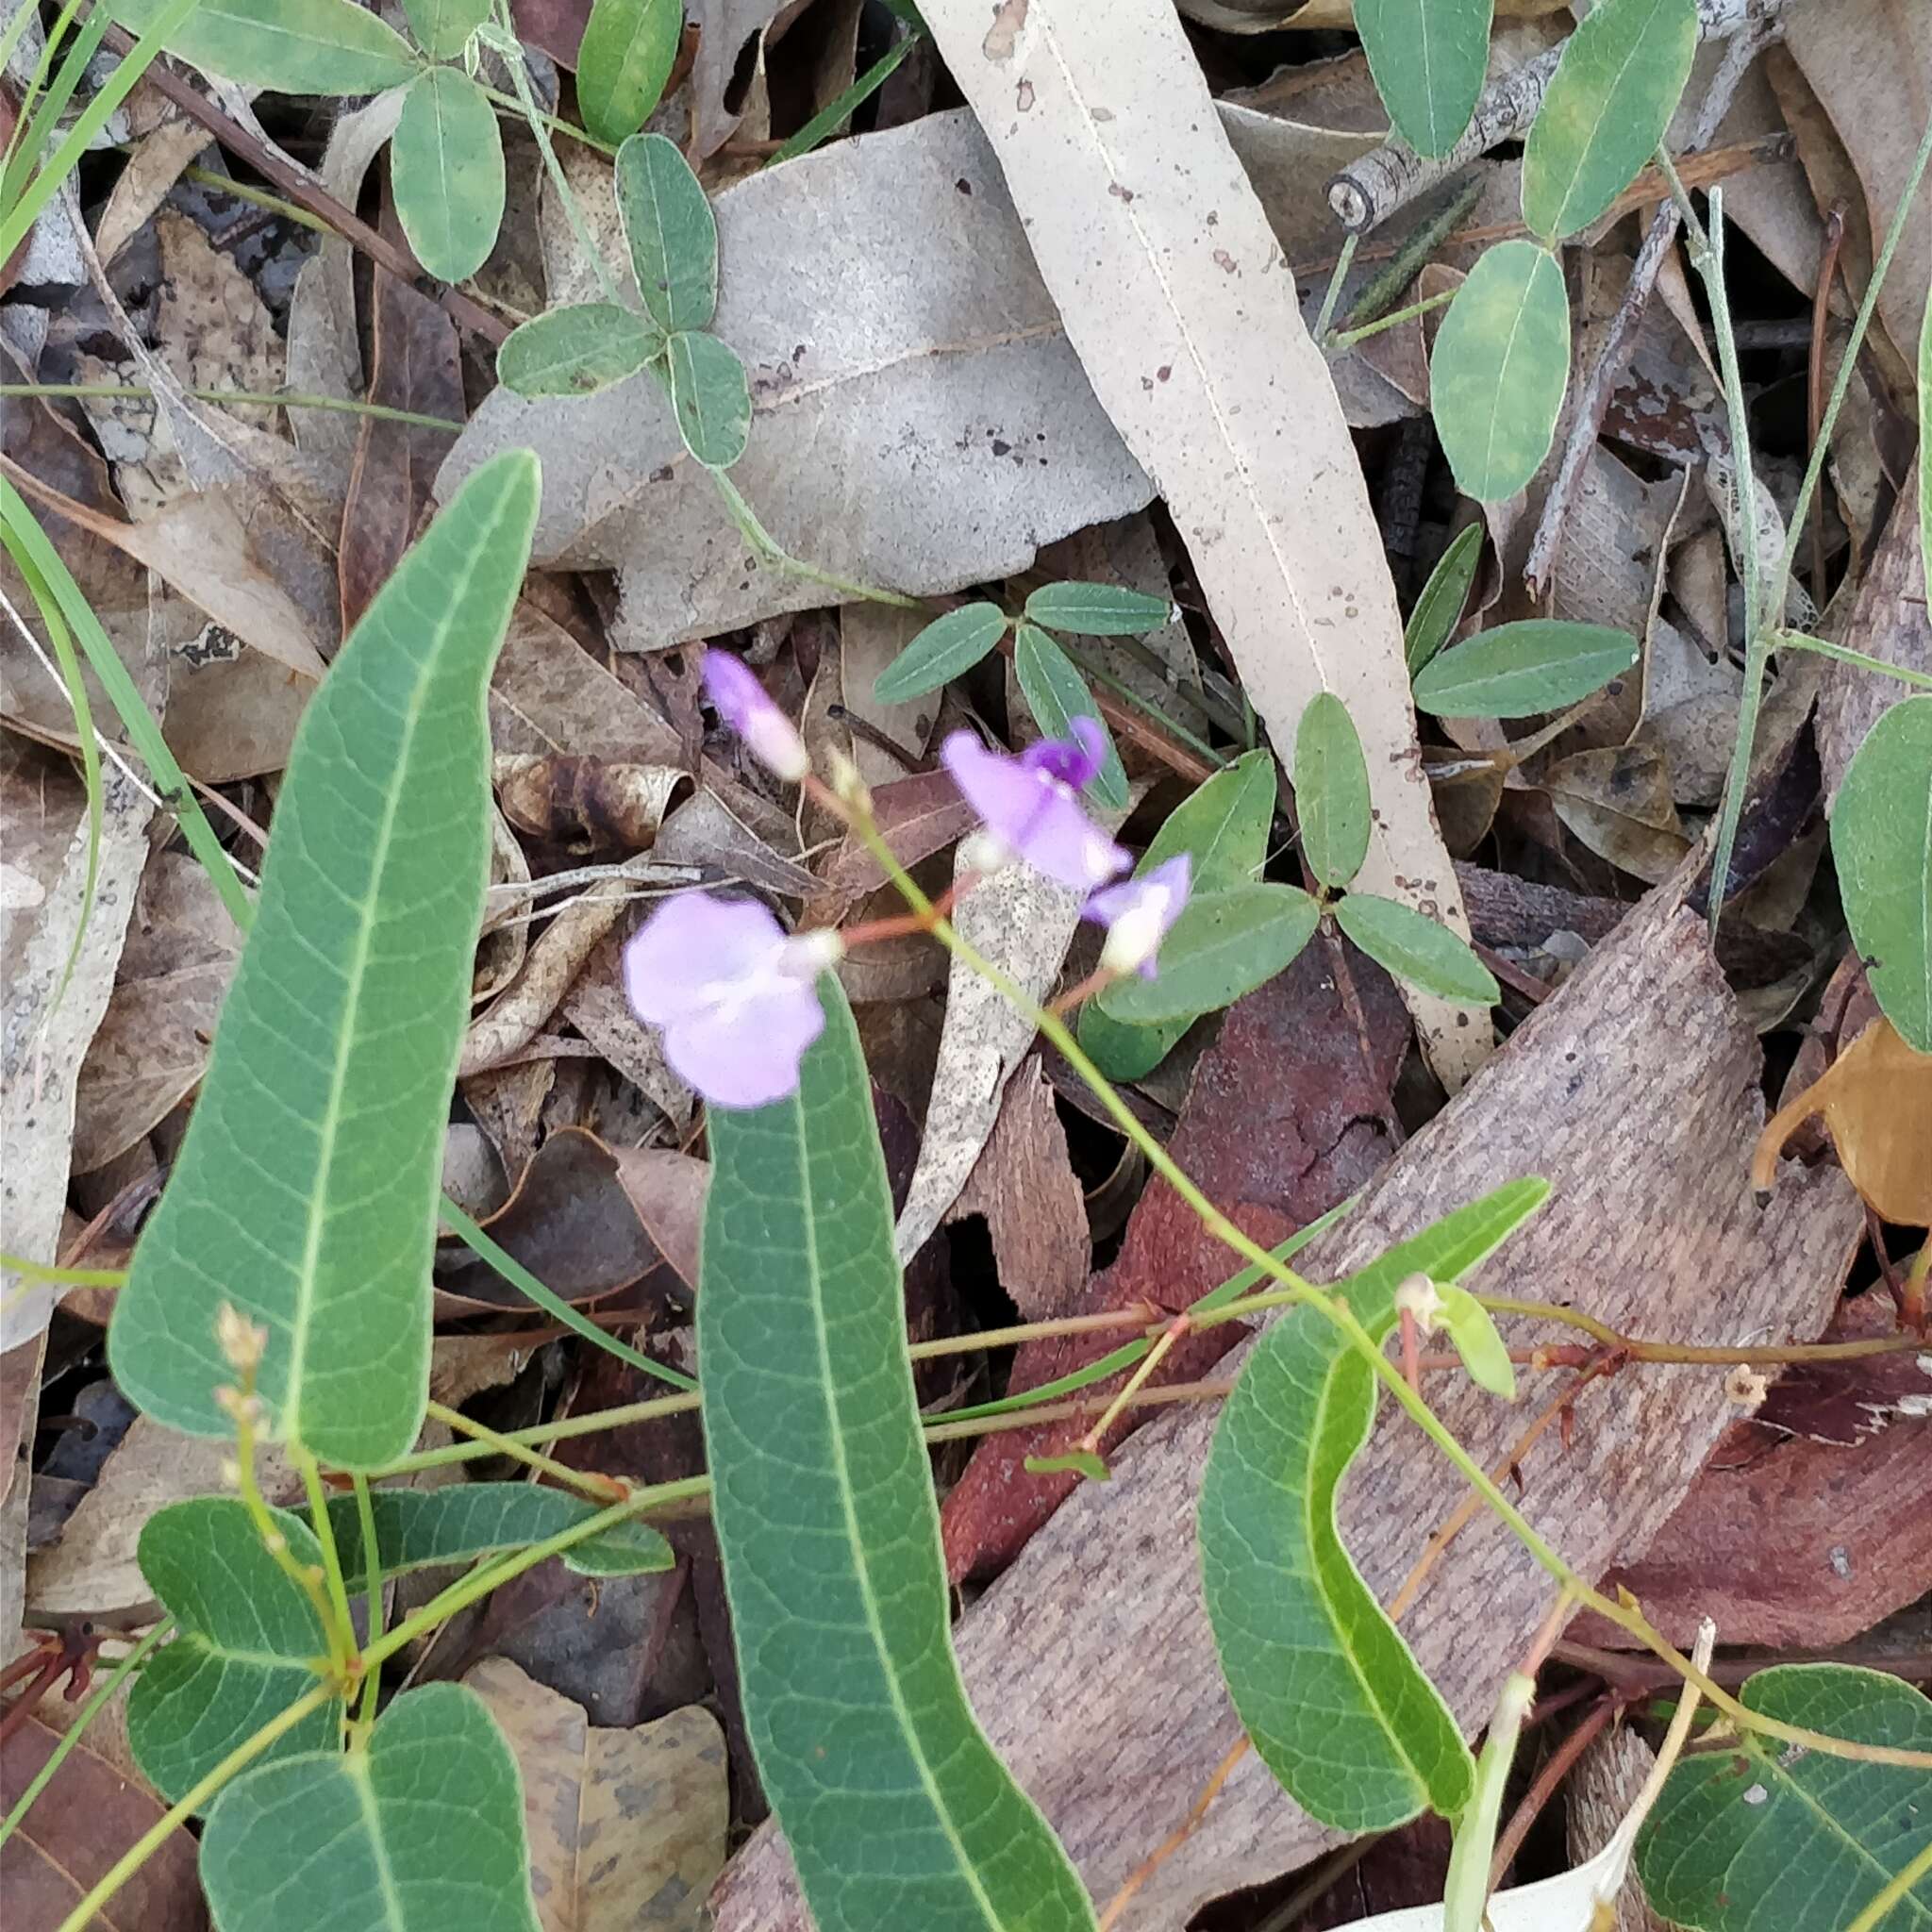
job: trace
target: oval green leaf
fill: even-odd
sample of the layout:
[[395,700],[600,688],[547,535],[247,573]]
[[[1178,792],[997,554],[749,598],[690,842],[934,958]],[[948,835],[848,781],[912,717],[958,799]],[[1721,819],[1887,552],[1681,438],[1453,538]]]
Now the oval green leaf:
[[305,1754],[255,1769],[227,1789],[212,1807],[201,1850],[200,1874],[215,1921],[226,1932],[289,1932],[292,1923],[325,1923],[291,1907],[289,1890],[296,1874],[321,1874],[331,1932],[541,1932],[531,1897],[522,1785],[514,1757],[480,1697],[458,1684],[439,1683],[405,1692],[381,1715],[361,1750]]
[[229,1436],[233,1424],[214,1393],[234,1376],[216,1341],[217,1312],[227,1302],[270,1331],[258,1386],[276,1432],[345,1470],[380,1465],[411,1447],[425,1408],[432,1309],[430,1282],[444,1131],[470,996],[488,864],[489,751],[484,694],[527,560],[539,497],[539,466],[526,452],[508,452],[476,471],[382,587],[302,715],[279,798],[256,919],[223,1010],[207,1074],[170,1181],[140,1241],[108,1332],[109,1363],[124,1391],[156,1419],[193,1435]]
[[1466,1004],[1491,1006],[1500,999],[1500,990],[1489,970],[1456,932],[1405,905],[1372,894],[1352,893],[1336,904],[1335,916],[1343,933],[1361,950],[1397,978],[1443,998]]
[[1328,888],[1344,888],[1359,870],[1367,855],[1371,823],[1369,778],[1360,741],[1342,699],[1324,691],[1306,707],[1297,732],[1293,774],[1295,800],[1305,857],[1317,880]]
[[[458,1483],[430,1491],[376,1489],[370,1495],[381,1573],[385,1577],[534,1544],[564,1532],[600,1513],[599,1506],[553,1489],[514,1482]],[[604,1576],[666,1571],[675,1566],[675,1552],[660,1533],[642,1523],[623,1523],[568,1548],[561,1560],[577,1574]],[[328,1501],[329,1519],[346,1585],[352,1592],[366,1588],[359,1509],[355,1496],[335,1496]]]
[[[1219,1420],[1202,1481],[1197,1520],[1206,1603],[1229,1694],[1257,1754],[1300,1805],[1321,1822],[1352,1832],[1391,1828],[1428,1808],[1454,1818],[1473,1791],[1474,1761],[1450,1711],[1357,1571],[1336,1523],[1336,1493],[1373,1425],[1376,1391],[1373,1370],[1318,1311],[1302,1307],[1273,1323],[1249,1354]],[[1335,1290],[1379,1345],[1395,1322],[1395,1288],[1410,1272],[1451,1282],[1486,1257],[1547,1198],[1548,1183],[1527,1178],[1510,1183],[1397,1246]]]
[[752,1751],[818,1924],[1091,1932],[1092,1911],[1058,1842],[989,1746],[967,1704],[953,1654],[936,1505],[914,1398],[888,1184],[858,1031],[835,979],[821,978],[827,1026],[805,1056],[797,1093],[759,1109],[710,1111],[713,1174],[706,1208],[696,1326],[714,1522],[722,1555]]
[[1440,1324],[1447,1332],[1466,1371],[1478,1386],[1505,1400],[1515,1400],[1517,1390],[1514,1364],[1489,1311],[1469,1291],[1453,1283],[1439,1285]]
[[[1140,878],[1184,851],[1191,857],[1191,889],[1198,893],[1253,882],[1264,861],[1279,796],[1273,753],[1263,749],[1248,753],[1207,780],[1165,819],[1134,871]],[[1141,1079],[1165,1058],[1198,1015],[1189,1015],[1154,1024],[1131,1024],[1112,1018],[1096,1000],[1082,1006],[1076,1029],[1080,1043],[1105,1074],[1116,1080]]]
[[392,142],[391,176],[397,214],[411,247],[425,271],[447,283],[463,281],[481,267],[494,246],[506,201],[505,159],[494,109],[477,84],[457,67],[438,66],[421,75],[408,91]]
[[713,470],[727,470],[742,455],[748,440],[752,412],[747,374],[737,354],[718,338],[700,331],[687,331],[671,336],[666,345],[666,372],[674,411],[685,446],[699,462]]
[[1312,937],[1321,917],[1314,900],[1295,887],[1263,882],[1193,895],[1160,947],[1158,974],[1149,980],[1134,975],[1114,982],[1100,996],[1100,1004],[1112,1019],[1141,1024],[1173,1020],[1218,1010],[1284,971]]
[[418,43],[427,54],[440,60],[455,60],[462,55],[474,32],[491,16],[491,0],[404,0],[404,11]]
[[1415,677],[1414,697],[1420,708],[1441,718],[1515,719],[1558,710],[1595,692],[1635,666],[1639,646],[1631,635],[1609,627],[1554,620],[1531,619],[1509,624],[1483,632],[1434,658]]
[[515,393],[528,397],[587,396],[638,374],[664,350],[663,340],[641,314],[612,303],[572,305],[537,316],[514,329],[497,352],[498,379]]
[[683,25],[682,0],[593,0],[579,48],[576,82],[578,108],[588,132],[608,142],[621,142],[638,131],[658,105],[678,52]]
[[1522,205],[1525,225],[1552,245],[1598,220],[1641,171],[1662,140],[1690,75],[1700,31],[1695,0],[1600,0],[1568,39],[1525,142],[1522,174]]
[[[126,1707],[129,1742],[142,1772],[170,1803],[176,1801],[236,1748],[317,1683],[314,1662],[325,1657],[328,1642],[313,1603],[270,1555],[240,1499],[208,1496],[165,1506],[142,1525],[136,1551],[141,1571],[156,1598],[177,1624],[176,1633],[140,1673]],[[300,1722],[270,1749],[277,1757],[329,1747],[340,1735],[342,1703],[334,1699]],[[282,1510],[270,1513],[300,1563],[320,1564],[321,1550],[308,1524]]]
[[1402,138],[1420,154],[1435,158],[1448,154],[1467,128],[1485,80],[1493,0],[1356,0],[1354,15],[1378,94]]
[[982,660],[999,642],[1009,621],[1000,608],[990,602],[974,601],[941,615],[918,632],[874,681],[874,695],[879,702],[895,703],[933,691]]
[[1074,717],[1089,717],[1098,727],[1105,741],[1104,760],[1086,789],[1101,805],[1123,811],[1128,803],[1127,780],[1111,735],[1079,671],[1057,642],[1036,625],[1024,621],[1017,626],[1013,660],[1016,678],[1038,724],[1048,737],[1066,740]]
[[1170,601],[1120,585],[1097,582],[1067,581],[1046,585],[1029,594],[1024,608],[1027,619],[1049,629],[1078,635],[1140,635],[1164,625],[1174,613]]
[[677,146],[662,135],[641,133],[625,141],[616,158],[615,186],[620,219],[644,308],[665,334],[708,328],[715,312],[718,271],[717,228],[709,201]]
[[[1703,1932],[1795,1932],[1799,1926],[1844,1926],[1932,1842],[1932,1782],[1925,1772],[1792,1748],[1775,1739],[1743,1729],[1727,1739],[1723,1749],[1689,1757],[1675,1766],[1636,1846],[1638,1868],[1649,1904],[1674,1924]],[[1747,1679],[1739,1701],[1769,1718],[1867,1744],[1932,1752],[1932,1701],[1894,1676],[1843,1664],[1774,1665]],[[1922,1932],[1932,1924],[1932,1871],[1926,1871],[1878,1924],[1883,1932]]]
[[1431,356],[1431,407],[1441,440],[1461,491],[1485,502],[1505,499],[1526,486],[1549,452],[1568,379],[1570,320],[1561,270],[1553,255],[1532,242],[1514,240],[1498,243],[1480,258],[1448,309]]
[[1846,920],[1879,1006],[1905,1041],[1920,1054],[1932,1054],[1932,695],[1897,702],[1881,716],[1851,760],[1831,810],[1831,842]]
[[[412,81],[425,64],[404,38],[355,0],[203,0],[166,42],[167,50],[208,73],[234,82],[289,93],[337,96],[376,92]],[[110,10],[118,24],[139,35],[161,13],[164,0],[112,0]]]
[[1461,616],[1480,561],[1483,529],[1481,523],[1471,523],[1453,540],[1436,565],[1416,602],[1405,629],[1405,658],[1411,678],[1446,645]]

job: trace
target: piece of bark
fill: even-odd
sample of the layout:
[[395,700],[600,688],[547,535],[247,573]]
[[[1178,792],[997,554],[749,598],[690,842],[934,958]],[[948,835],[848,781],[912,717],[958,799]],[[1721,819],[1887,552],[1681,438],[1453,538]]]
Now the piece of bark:
[[[1638,1797],[1657,1760],[1649,1745],[1632,1730],[1615,1725],[1588,1746],[1567,1783],[1566,1845],[1572,1868],[1582,1866],[1606,1846]],[[1668,1932],[1664,1924],[1651,1910],[1634,1871],[1618,1890],[1610,1932]]]
[[[1524,1024],[1463,1094],[1408,1143],[1358,1208],[1300,1262],[1314,1280],[1335,1279],[1511,1176],[1539,1173],[1554,1183],[1550,1203],[1471,1278],[1480,1291],[1572,1303],[1626,1330],[1712,1342],[1819,1331],[1863,1226],[1859,1205],[1839,1174],[1788,1172],[1765,1209],[1753,1203],[1745,1172],[1761,1118],[1758,1046],[1714,965],[1679,878],[1661,888]],[[965,1682],[992,1740],[1061,1836],[1093,1895],[1105,1900],[1181,1820],[1239,1734],[1201,1607],[1192,1513],[1215,1415],[1190,1409],[1146,1426],[1117,1457],[1113,1483],[1085,1486],[974,1607],[955,1633]],[[1569,1450],[1552,1430],[1522,1462],[1522,1508],[1588,1576],[1647,1542],[1687,1490],[1729,1415],[1720,1371],[1672,1366],[1620,1375],[1584,1399]],[[1483,1518],[1455,1541],[1403,1628],[1424,1664],[1470,1729],[1487,1721],[1503,1676],[1550,1609],[1551,1583],[1508,1535]],[[1338,1840],[1296,1808],[1252,1756],[1233,1774],[1192,1838],[1162,1865],[1119,1920],[1119,1932],[1175,1927],[1209,1895],[1276,1876]],[[1342,1530],[1370,1586],[1386,1600],[1464,1491],[1460,1480],[1388,1406],[1341,1497]],[[713,1899],[718,1932],[787,1932],[805,1924],[781,1840],[767,1831],[726,1872]],[[1498,1405],[1457,1377],[1432,1389],[1441,1414],[1473,1453],[1493,1466],[1554,1385],[1533,1376],[1520,1407]],[[1517,1341],[1552,1330],[1509,1323]]]
[[[1178,1162],[1256,1240],[1271,1247],[1373,1179],[1395,1149],[1389,1100],[1410,1035],[1405,1009],[1388,976],[1356,953],[1318,940],[1284,973],[1231,1008],[1214,1043],[1200,1057],[1170,1149]],[[950,1576],[991,1575],[1004,1568],[1079,1484],[1077,1475],[1029,1474],[1024,1458],[1062,1453],[1090,1426],[1080,1419],[983,1439],[941,1510],[942,1534]],[[1240,1264],[1158,1177],[1137,1202],[1115,1265],[1093,1276],[1075,1313],[1104,1312],[1144,1303],[1175,1313],[1228,1277]],[[1020,1391],[1071,1372],[1132,1338],[1124,1332],[1047,1339],[1020,1348],[1008,1387]],[[1157,1381],[1199,1378],[1245,1336],[1229,1323],[1187,1338],[1170,1352]],[[1337,963],[1344,958],[1367,1035],[1357,1024]],[[1145,1416],[1129,1410],[1108,1437],[1117,1445]]]

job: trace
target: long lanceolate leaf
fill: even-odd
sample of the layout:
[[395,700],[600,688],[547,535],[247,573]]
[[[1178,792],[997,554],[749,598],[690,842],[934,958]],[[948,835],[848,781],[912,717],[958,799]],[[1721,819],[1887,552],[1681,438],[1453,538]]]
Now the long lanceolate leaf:
[[275,815],[257,916],[220,1023],[208,1073],[170,1185],[139,1246],[108,1338],[118,1381],[148,1413],[191,1434],[222,1435],[233,1427],[215,1392],[234,1375],[216,1344],[216,1314],[226,1301],[269,1329],[258,1386],[275,1429],[341,1467],[372,1467],[408,1449],[425,1413],[431,1313],[429,1279],[444,1123],[463,1028],[486,875],[488,767],[484,692],[527,558],[539,492],[535,459],[513,452],[479,470],[392,575],[353,633],[301,723]]
[[[1230,1696],[1257,1753],[1304,1809],[1325,1824],[1356,1832],[1391,1827],[1426,1808],[1453,1818],[1473,1790],[1474,1762],[1451,1713],[1363,1581],[1341,1541],[1336,1519],[1337,1491],[1374,1422],[1374,1372],[1317,1310],[1303,1308],[1279,1321],[1257,1342],[1221,1415],[1203,1481],[1197,1518],[1206,1600]],[[1397,1246],[1333,1290],[1378,1342],[1393,1324],[1395,1287],[1412,1272],[1448,1282],[1484,1258],[1547,1197],[1545,1181],[1515,1180]]]
[[857,1029],[835,981],[821,981],[828,1025],[805,1058],[797,1094],[753,1111],[712,1110],[713,1172],[705,1224],[697,1338],[713,1499],[754,1754],[820,1932],[873,1932],[889,1925],[928,1932],[1061,1932],[1093,1925],[1090,1906],[1059,1845],[975,1726],[953,1657],[931,1476],[918,1427],[887,1182]]

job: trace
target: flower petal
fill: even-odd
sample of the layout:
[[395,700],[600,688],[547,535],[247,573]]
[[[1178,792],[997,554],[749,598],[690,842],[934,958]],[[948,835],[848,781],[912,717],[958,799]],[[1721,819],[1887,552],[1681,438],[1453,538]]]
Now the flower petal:
[[725,900],[704,892],[683,892],[663,903],[627,944],[624,956],[625,990],[634,1011],[646,1023],[667,1027],[710,1005],[717,985],[764,970],[784,944],[786,936],[776,918],[763,905],[749,899]]
[[737,1108],[759,1108],[796,1091],[801,1057],[824,1027],[824,1015],[815,989],[806,982],[779,980],[758,997],[754,1010],[726,1018],[711,1008],[674,1023],[664,1030],[664,1049],[669,1065],[710,1105]]
[[1131,866],[1131,857],[1102,831],[1070,794],[1058,791],[1048,793],[1027,824],[1004,835],[1020,857],[1034,868],[1072,890],[1087,893]]

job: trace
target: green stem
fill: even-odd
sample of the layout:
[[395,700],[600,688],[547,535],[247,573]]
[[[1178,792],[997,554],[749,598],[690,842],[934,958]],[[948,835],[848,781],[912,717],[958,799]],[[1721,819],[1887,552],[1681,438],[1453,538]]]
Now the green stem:
[[532,109],[546,128],[595,152],[608,158],[615,158],[617,147],[595,137],[583,128],[536,107],[533,100],[529,110],[514,96],[479,82],[480,92],[501,109],[525,120]]
[[16,1274],[29,1280],[70,1286],[115,1290],[125,1285],[126,1278],[125,1271],[80,1269],[38,1262],[9,1253],[0,1252],[0,1272]]
[[[195,400],[223,405],[299,408],[352,414],[377,420],[456,434],[465,426],[461,422],[369,403],[362,400],[300,392],[251,391],[195,386],[185,388],[183,392]],[[151,387],[138,384],[77,383],[0,384],[0,397],[63,399],[151,400],[155,393]]]
[[1456,291],[1449,291],[1421,300],[1359,326],[1349,329],[1333,337],[1327,345],[1330,350],[1341,351],[1402,323],[1435,310],[1452,302]]
[[[384,1617],[384,1581],[369,1479],[359,1472],[352,1474],[365,1581],[367,1641],[371,1645],[381,1639]],[[365,1664],[357,1716],[358,1727],[365,1734],[375,1720],[381,1672]]]
[[295,1725],[338,1694],[334,1682],[318,1683],[223,1758],[131,1845],[61,1923],[57,1932],[91,1932],[99,1912],[168,1839],[199,1812],[217,1792]]
[[1932,1874],[1932,1840],[1928,1840],[1919,1853],[1895,1874],[1880,1891],[1845,1928],[1845,1932],[1877,1932],[1894,1908],[1910,1898],[1919,1883]]
[[919,598],[840,576],[789,554],[766,530],[741,491],[722,470],[707,469],[738,529],[771,565],[834,591],[850,600],[874,602],[908,609],[921,609],[926,607]]
[[1332,270],[1320,308],[1313,333],[1315,343],[1324,350],[1328,347],[1327,336],[1343,284],[1351,267],[1360,238],[1358,234],[1352,231],[1346,236]]
[[39,1797],[47,1788],[90,1724],[173,1627],[173,1618],[164,1618],[150,1630],[103,1677],[89,1699],[60,1737],[45,1763],[25,1787],[16,1804],[0,1824],[0,1844],[4,1844],[22,1824]]
[[183,171],[183,178],[216,191],[324,236],[334,233],[328,224],[299,205],[226,174],[192,164]]
[[[431,1400],[427,1406],[428,1417],[471,1439],[479,1452],[494,1453],[522,1462],[528,1468],[581,1491],[600,1503],[609,1503],[613,1491],[622,1488],[609,1478],[566,1466],[523,1442],[494,1431],[445,1405]],[[683,1402],[688,1407],[696,1406],[697,1396],[670,1399]]]
[[1859,651],[1800,632],[1781,631],[1772,640],[1774,649],[1792,649],[1824,657],[1877,675],[1887,676],[1918,688],[1932,690],[1932,675],[1870,656]]
[[358,1656],[357,1639],[325,1491],[315,1457],[301,1443],[290,1443],[288,1452],[301,1473],[308,1504],[310,1524],[321,1552],[328,1608],[332,1611],[331,1649],[346,1671]]

